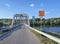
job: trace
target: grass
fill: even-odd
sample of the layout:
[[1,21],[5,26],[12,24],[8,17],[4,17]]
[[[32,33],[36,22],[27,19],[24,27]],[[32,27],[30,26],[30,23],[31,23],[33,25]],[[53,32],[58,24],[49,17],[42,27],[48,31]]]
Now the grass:
[[43,35],[42,35],[31,29],[29,30],[36,35],[40,42],[40,43],[47,44],[59,44],[54,41],[48,38]]

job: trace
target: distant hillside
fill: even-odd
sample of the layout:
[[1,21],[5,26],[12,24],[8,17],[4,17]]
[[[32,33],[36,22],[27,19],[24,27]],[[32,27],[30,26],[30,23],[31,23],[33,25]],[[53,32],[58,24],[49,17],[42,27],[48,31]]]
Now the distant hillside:
[[1,22],[5,25],[11,25],[12,19],[0,19],[0,23]]

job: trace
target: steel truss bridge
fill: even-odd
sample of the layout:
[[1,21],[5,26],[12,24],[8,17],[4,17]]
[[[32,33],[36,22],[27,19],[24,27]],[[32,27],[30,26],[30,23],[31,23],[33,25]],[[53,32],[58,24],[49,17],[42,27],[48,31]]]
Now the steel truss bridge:
[[43,44],[41,43],[40,43],[38,39],[30,30],[31,29],[39,33],[40,34],[41,34],[54,41],[60,44],[60,39],[45,33],[37,30],[31,27],[30,28],[29,16],[26,14],[15,14],[13,17],[12,23],[9,30],[11,31],[5,33],[1,35],[0,36],[0,44]]

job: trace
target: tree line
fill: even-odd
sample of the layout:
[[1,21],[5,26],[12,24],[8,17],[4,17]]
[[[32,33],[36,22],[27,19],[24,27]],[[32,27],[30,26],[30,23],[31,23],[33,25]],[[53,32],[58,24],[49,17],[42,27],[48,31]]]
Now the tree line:
[[0,27],[7,26],[11,25],[12,19],[0,19]]
[[[43,17],[42,22],[42,26],[45,26],[43,27],[48,26],[60,26],[60,18],[56,18],[44,19]],[[41,26],[41,19],[39,18],[35,18],[34,26]],[[33,26],[33,21],[34,20],[30,19],[30,26]]]

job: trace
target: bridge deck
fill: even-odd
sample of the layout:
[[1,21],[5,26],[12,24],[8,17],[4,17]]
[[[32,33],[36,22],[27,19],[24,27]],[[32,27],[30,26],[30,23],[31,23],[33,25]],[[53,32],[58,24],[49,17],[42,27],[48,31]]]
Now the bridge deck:
[[0,44],[40,44],[39,40],[37,38],[34,34],[31,33],[29,29],[25,28],[26,29],[20,29],[16,31],[14,31],[11,35],[4,39],[5,40],[0,41]]

